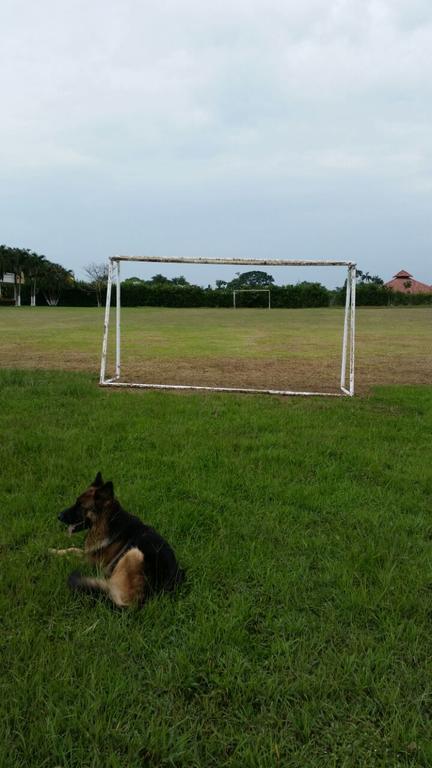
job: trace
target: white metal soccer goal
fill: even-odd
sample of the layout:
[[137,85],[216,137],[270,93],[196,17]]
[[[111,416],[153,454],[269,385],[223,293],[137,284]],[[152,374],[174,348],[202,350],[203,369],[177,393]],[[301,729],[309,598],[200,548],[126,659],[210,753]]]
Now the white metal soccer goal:
[[[175,390],[188,389],[192,390],[301,396],[354,396],[355,353],[355,304],[356,264],[350,261],[306,260],[294,260],[195,258],[169,258],[145,256],[118,256],[109,257],[107,291],[100,373],[100,385],[104,386]],[[131,382],[121,381],[121,294],[120,265],[122,261],[166,264],[236,265],[246,266],[299,267],[347,267],[345,310],[342,337],[342,347],[339,392],[298,391],[279,389],[262,389],[239,387],[205,386],[178,384],[166,384]],[[114,280],[116,287],[116,298],[115,313],[116,317],[115,374],[111,379],[106,377],[109,328],[112,286]]]

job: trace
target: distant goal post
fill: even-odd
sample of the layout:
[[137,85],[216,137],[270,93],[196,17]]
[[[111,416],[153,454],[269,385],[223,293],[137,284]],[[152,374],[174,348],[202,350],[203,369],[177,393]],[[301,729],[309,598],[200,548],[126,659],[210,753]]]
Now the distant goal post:
[[[109,258],[108,267],[108,277],[100,372],[100,386],[106,386],[151,389],[213,391],[226,392],[267,394],[293,396],[353,396],[355,392],[355,318],[356,262],[342,260],[293,260],[194,258],[117,255]],[[121,293],[120,264],[125,261],[146,263],[244,266],[291,267],[345,267],[347,271],[345,307],[342,337],[342,345],[339,392],[313,391],[299,391],[283,389],[263,389],[243,387],[203,386],[198,385],[147,383],[121,381]],[[112,287],[114,281],[116,286],[115,323],[115,375],[109,379],[106,374],[109,330]]]

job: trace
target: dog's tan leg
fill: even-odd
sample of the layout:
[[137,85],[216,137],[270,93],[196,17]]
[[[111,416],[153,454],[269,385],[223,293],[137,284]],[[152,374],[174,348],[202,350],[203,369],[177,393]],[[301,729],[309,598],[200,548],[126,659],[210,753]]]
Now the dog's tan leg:
[[122,557],[116,566],[109,580],[109,594],[112,601],[119,607],[125,607],[130,605],[135,602],[139,602],[143,598],[145,589],[145,578],[143,565],[144,561],[144,554],[137,548],[132,548]]
[[122,557],[115,567],[110,579],[86,577],[75,571],[69,575],[69,586],[74,590],[86,593],[105,593],[117,607],[126,607],[135,602],[141,601],[145,592],[145,578],[143,566],[144,554],[137,548],[132,548]]
[[76,547],[69,547],[71,548],[61,549],[50,548],[48,553],[59,555],[61,556],[69,554],[76,554],[82,556],[84,555],[84,550],[80,548]]

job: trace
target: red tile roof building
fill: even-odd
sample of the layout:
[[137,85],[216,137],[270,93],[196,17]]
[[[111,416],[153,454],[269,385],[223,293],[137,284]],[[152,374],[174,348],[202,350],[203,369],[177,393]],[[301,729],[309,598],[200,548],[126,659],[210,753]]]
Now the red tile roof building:
[[385,286],[392,289],[396,292],[415,294],[416,293],[432,293],[432,286],[426,284],[419,281],[415,280],[411,274],[404,270],[400,270],[393,278],[393,279],[385,283]]

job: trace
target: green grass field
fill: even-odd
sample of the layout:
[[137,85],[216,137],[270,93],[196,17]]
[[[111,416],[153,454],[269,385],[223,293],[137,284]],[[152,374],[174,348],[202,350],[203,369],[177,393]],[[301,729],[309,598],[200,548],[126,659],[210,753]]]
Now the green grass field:
[[[123,370],[126,378],[155,383],[189,383],[237,386],[337,390],[340,368],[343,309],[259,310],[128,308],[122,310]],[[98,372],[102,337],[103,310],[73,308],[3,308],[0,312],[0,349],[3,366]],[[431,330],[432,326],[432,307],[360,308],[357,313],[357,383],[359,392],[365,392],[375,384],[423,384],[432,382]],[[113,374],[113,342],[110,346],[111,370]]]
[[[0,767],[25,768],[210,768],[218,766],[265,768],[393,768],[431,765],[431,592],[432,386],[384,386],[356,399],[294,399],[103,390],[96,386],[101,316],[97,311],[0,311],[0,468],[2,585]],[[139,610],[115,612],[104,603],[70,595],[65,580],[77,561],[49,555],[48,548],[69,544],[56,516],[88,483],[99,468],[111,480],[124,506],[158,528],[171,541],[188,573],[188,582],[176,598],[161,597]],[[403,309],[395,315],[382,314],[374,332],[374,310],[359,313],[359,337],[375,349],[381,371],[392,356],[415,377],[415,360],[420,360],[418,383],[427,377],[428,312]],[[192,318],[183,317],[181,355],[167,330],[165,340],[173,361],[194,356]],[[258,342],[247,342],[241,349],[247,359],[265,360]],[[166,310],[166,325],[180,327],[181,314]],[[384,339],[405,339],[397,354]],[[202,363],[210,357],[209,347],[194,357]],[[158,328],[163,342],[163,314],[159,309]],[[140,321],[140,313],[130,309],[131,323]],[[263,333],[260,313],[254,338]],[[239,326],[258,316],[237,318]],[[233,359],[241,358],[231,338]]]

